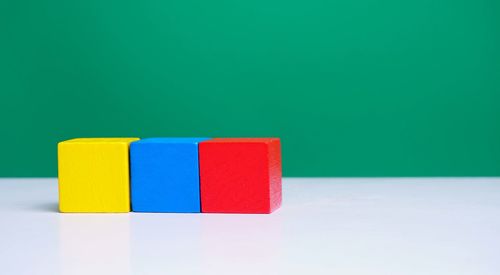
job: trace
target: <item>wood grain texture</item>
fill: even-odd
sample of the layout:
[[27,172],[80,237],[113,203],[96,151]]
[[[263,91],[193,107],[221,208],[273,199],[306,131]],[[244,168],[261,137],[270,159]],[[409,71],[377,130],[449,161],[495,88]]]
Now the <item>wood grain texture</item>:
[[139,138],[84,138],[59,142],[58,147],[59,189],[59,208],[61,212],[130,212],[129,172],[129,143]]
[[280,140],[276,138],[218,138],[199,143],[201,204],[202,212],[209,213],[270,213],[280,207],[281,203],[281,159]]

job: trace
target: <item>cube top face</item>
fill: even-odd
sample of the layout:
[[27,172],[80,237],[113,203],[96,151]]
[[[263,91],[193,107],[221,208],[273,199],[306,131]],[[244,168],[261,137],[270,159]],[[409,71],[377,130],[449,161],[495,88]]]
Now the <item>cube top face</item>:
[[72,139],[60,142],[59,144],[78,143],[123,143],[128,145],[131,142],[139,140],[139,138],[74,138],[76,139]]
[[174,138],[159,137],[157,138],[148,138],[142,139],[134,143],[141,143],[139,144],[146,143],[152,143],[171,144],[197,144],[200,142],[205,141],[211,139],[209,138],[192,138],[188,137]]
[[248,143],[263,144],[267,144],[271,143],[280,142],[280,138],[215,138],[204,142],[219,143]]
[[281,155],[280,142],[278,138],[258,139],[246,138],[242,139],[232,138],[218,138],[200,143],[200,179],[202,212],[215,213],[271,213],[281,205]]
[[74,139],[58,143],[59,196],[60,206],[60,212],[126,212],[130,212],[129,169],[129,143],[139,138],[88,138],[84,139]]
[[135,212],[165,212],[188,213],[200,213],[200,200],[199,177],[198,143],[209,138],[150,138],[131,143],[131,172],[132,210]]

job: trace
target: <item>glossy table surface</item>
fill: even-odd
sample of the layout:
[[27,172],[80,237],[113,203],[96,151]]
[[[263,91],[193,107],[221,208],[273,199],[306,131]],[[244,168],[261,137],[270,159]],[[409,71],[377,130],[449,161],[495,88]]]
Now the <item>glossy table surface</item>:
[[62,214],[57,212],[57,179],[0,179],[0,274],[186,274],[371,274],[426,274],[470,274],[479,275],[500,274],[500,178],[422,178],[364,179],[288,178],[283,182],[284,200],[282,208],[270,215],[200,214],[157,214],[139,213],[117,214]]

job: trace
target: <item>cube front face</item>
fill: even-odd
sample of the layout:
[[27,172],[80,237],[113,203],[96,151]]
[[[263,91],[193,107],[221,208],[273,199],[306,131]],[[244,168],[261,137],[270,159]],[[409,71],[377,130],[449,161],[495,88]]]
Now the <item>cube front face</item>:
[[213,213],[270,213],[281,206],[281,156],[279,139],[243,139],[219,138],[200,143],[200,180],[202,212]]
[[151,138],[135,142],[131,144],[131,174],[132,208],[133,212],[162,212],[193,213],[200,212],[200,192],[198,154],[198,143],[208,138]]
[[111,212],[130,212],[129,148],[130,142],[138,140],[138,138],[83,138],[65,141],[58,144],[59,206],[61,212]]

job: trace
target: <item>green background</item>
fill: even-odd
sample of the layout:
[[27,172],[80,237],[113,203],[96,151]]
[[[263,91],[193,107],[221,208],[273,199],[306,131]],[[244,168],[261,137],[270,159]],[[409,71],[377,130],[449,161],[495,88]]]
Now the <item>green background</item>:
[[56,142],[74,137],[101,136],[277,136],[282,139],[284,176],[500,176],[500,0],[372,0],[302,1],[288,0],[216,1],[189,0],[175,1],[101,1],[34,0],[30,1],[1,0],[0,5],[0,176],[56,176]]

